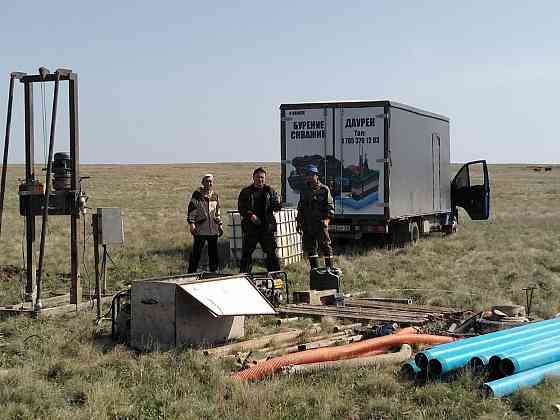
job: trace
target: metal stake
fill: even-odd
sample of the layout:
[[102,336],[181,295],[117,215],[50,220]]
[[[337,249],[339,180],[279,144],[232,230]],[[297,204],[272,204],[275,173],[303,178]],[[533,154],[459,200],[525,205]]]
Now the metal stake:
[[536,288],[535,286],[531,286],[524,288],[521,290],[525,291],[526,297],[526,313],[527,317],[529,317],[531,310],[534,292]]

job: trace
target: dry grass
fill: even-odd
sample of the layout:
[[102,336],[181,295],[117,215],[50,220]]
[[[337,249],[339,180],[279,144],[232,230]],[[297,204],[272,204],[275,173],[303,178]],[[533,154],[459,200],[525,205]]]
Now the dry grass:
[[[232,366],[225,362],[213,362],[185,349],[164,353],[138,354],[105,341],[106,330],[95,328],[91,312],[76,317],[46,321],[15,319],[0,322],[0,418],[108,418],[112,419],[205,418],[410,418],[417,419],[440,418],[557,418],[558,412],[554,405],[560,403],[560,384],[551,382],[503,400],[486,400],[477,392],[480,379],[464,375],[451,384],[443,383],[420,387],[398,380],[392,369],[345,369],[302,376],[279,377],[253,384],[234,383],[227,378]],[[524,303],[523,286],[537,284],[534,308],[541,317],[560,312],[560,263],[557,256],[560,245],[560,168],[538,174],[523,166],[491,166],[493,212],[491,222],[475,223],[462,218],[459,234],[444,238],[435,235],[411,249],[389,250],[356,245],[351,254],[337,257],[337,264],[344,269],[346,290],[368,290],[371,294],[391,296],[413,296],[420,302],[478,308],[509,302]],[[239,188],[249,181],[253,164],[126,166],[84,166],[81,173],[93,176],[87,183],[91,207],[109,206],[122,207],[125,212],[126,246],[111,250],[114,261],[109,272],[112,288],[119,288],[132,279],[183,272],[190,243],[184,224],[185,200],[205,172],[214,172],[224,208],[234,208]],[[9,193],[0,248],[0,265],[11,264],[21,266],[22,219],[17,215],[16,178],[22,176],[22,167],[11,167],[9,174]],[[67,287],[68,241],[61,218],[54,218],[47,245],[47,292]],[[18,278],[7,281],[0,276],[0,302],[16,302],[21,290]],[[290,279],[304,286],[307,267],[302,263],[289,267]],[[272,184],[279,185],[279,166],[271,163],[269,176]],[[266,320],[252,320],[248,328],[255,333]],[[87,239],[87,265],[91,274],[91,239]],[[86,288],[89,278],[84,272],[83,284]]]

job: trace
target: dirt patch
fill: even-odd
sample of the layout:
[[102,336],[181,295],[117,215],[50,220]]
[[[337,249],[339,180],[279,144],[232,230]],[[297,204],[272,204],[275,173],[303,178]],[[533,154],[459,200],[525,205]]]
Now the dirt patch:
[[0,282],[7,281],[9,281],[13,279],[20,274],[22,270],[18,267],[14,265],[0,265]]

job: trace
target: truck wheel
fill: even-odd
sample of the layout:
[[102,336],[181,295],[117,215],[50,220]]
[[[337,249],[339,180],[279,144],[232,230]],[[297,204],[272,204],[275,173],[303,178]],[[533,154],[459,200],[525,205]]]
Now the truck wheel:
[[409,224],[400,222],[402,223],[396,223],[392,224],[390,228],[391,238],[391,244],[393,248],[400,248],[406,246],[411,240]]
[[409,226],[410,237],[410,241],[412,245],[416,244],[418,242],[420,234],[419,227],[417,223],[418,222],[411,222]]

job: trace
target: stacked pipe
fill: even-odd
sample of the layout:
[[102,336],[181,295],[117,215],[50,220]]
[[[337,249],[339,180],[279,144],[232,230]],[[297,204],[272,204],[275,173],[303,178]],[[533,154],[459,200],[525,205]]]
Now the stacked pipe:
[[488,395],[505,396],[523,387],[535,385],[543,381],[546,375],[560,375],[560,318],[554,318],[480,336],[473,337],[434,347],[428,350],[417,353],[415,359],[406,363],[401,370],[405,376],[418,379],[422,377],[439,378],[463,367],[470,366],[476,373],[486,369],[495,380],[483,384]]

